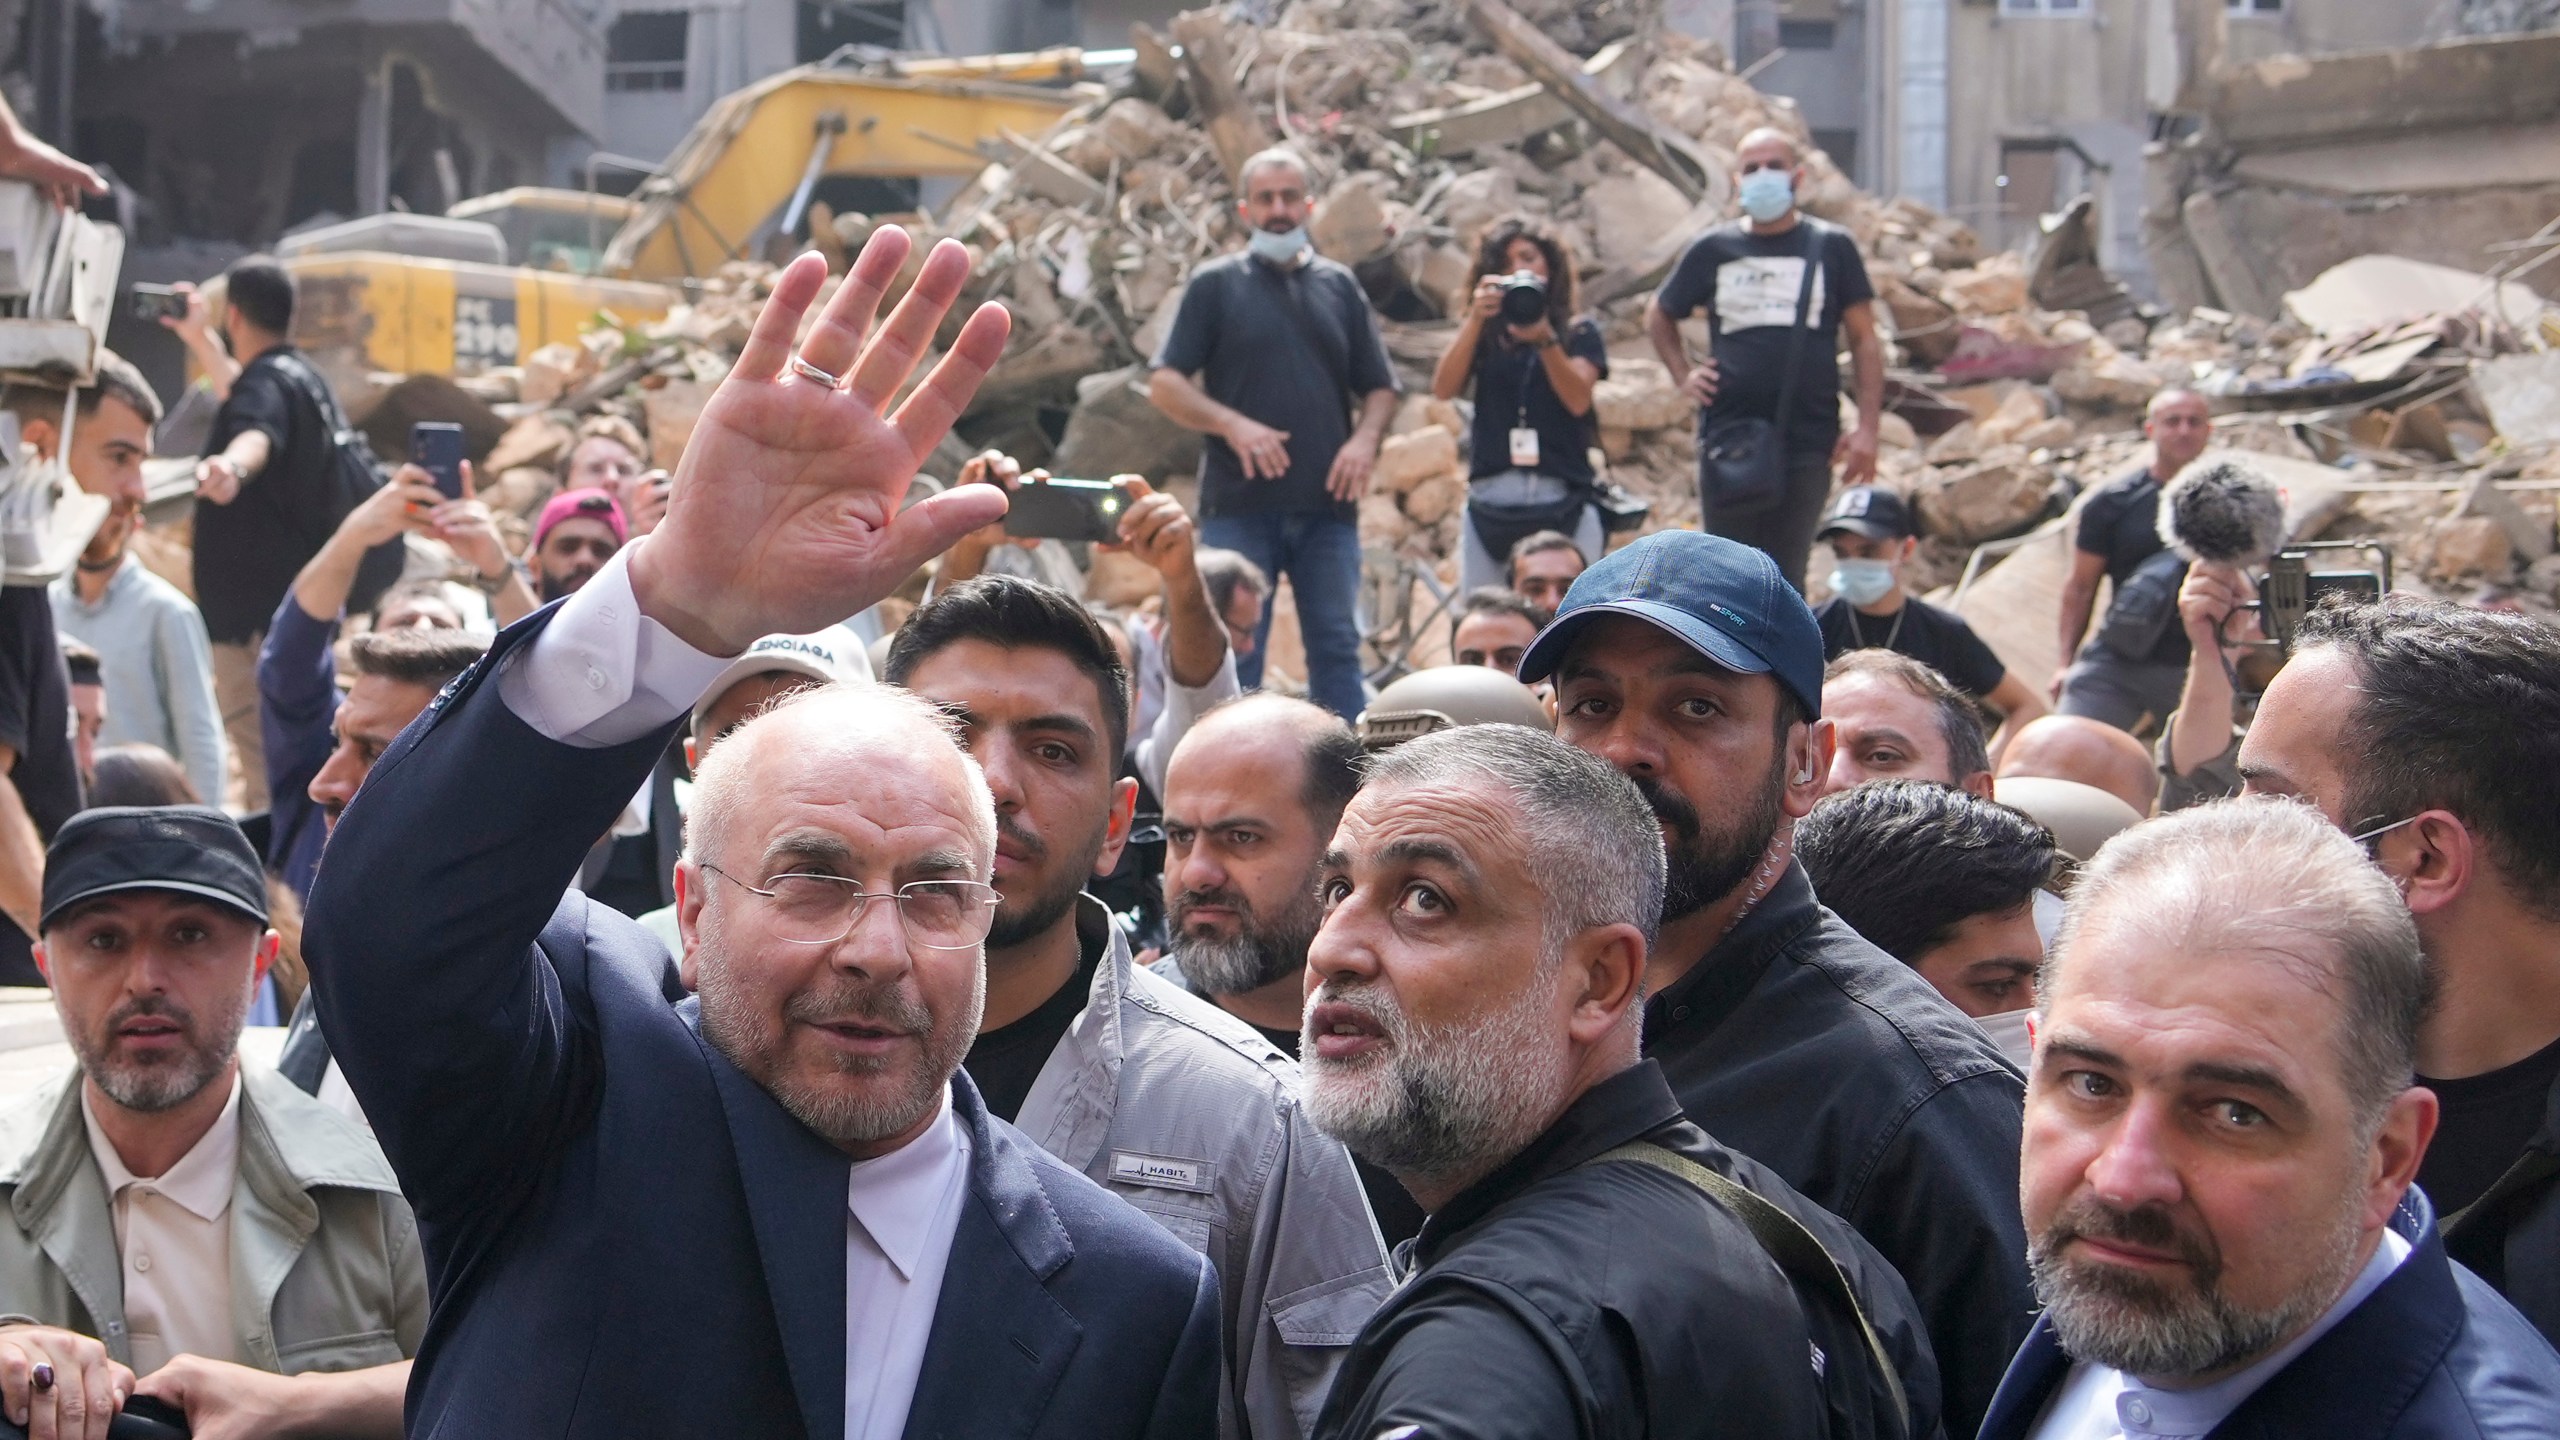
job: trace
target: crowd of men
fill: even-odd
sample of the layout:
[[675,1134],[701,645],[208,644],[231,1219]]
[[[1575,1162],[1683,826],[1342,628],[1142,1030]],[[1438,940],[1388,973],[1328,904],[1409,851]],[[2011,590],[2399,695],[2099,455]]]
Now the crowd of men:
[[[916,478],[1006,343],[1000,307],[951,320],[968,253],[882,226],[822,304],[823,262],[790,264],[670,475],[623,421],[584,428],[515,552],[486,503],[409,465],[341,505],[336,401],[293,345],[292,278],[264,259],[233,267],[219,337],[200,306],[174,322],[222,406],[198,478],[193,599],[132,552],[158,398],[121,360],[80,388],[2,396],[38,453],[70,405],[69,477],[114,505],[80,559],[0,642],[0,895],[28,982],[49,985],[77,1064],[0,1118],[0,1425],[97,1440],[122,1410],[181,1416],[197,1436],[1848,1437],[2560,1436],[2560,703],[2560,643],[2536,620],[2401,596],[2314,609],[2255,698],[2254,574],[2166,538],[2211,432],[2203,398],[2172,390],[2151,406],[2152,463],[2082,503],[2055,689],[2015,676],[1961,618],[1909,592],[1910,509],[1872,479],[1882,353],[1854,244],[1794,207],[1794,148],[1765,132],[1740,147],[1741,219],[1694,244],[1648,314],[1707,431],[1757,419],[1779,447],[1772,494],[1702,459],[1708,526],[1610,542],[1587,440],[1596,330],[1571,309],[1571,252],[1526,216],[1489,228],[1437,387],[1478,401],[1452,662],[1374,687],[1361,667],[1354,516],[1397,386],[1355,276],[1310,251],[1307,165],[1279,150],[1243,167],[1244,249],[1193,276],[1150,387],[1167,414],[1209,435],[1197,505],[1121,476],[1117,542],[1159,585],[1134,612],[1087,604],[1070,551],[1006,533],[1007,496],[1046,477],[989,451],[942,487]],[[1263,670],[1275,587],[1290,585],[1308,651],[1304,698]],[[1837,560],[1826,604],[1800,593],[1815,541]],[[239,1054],[254,1024],[286,1029],[274,1067]],[[1843,334],[1860,420],[1838,433]],[[1678,322],[1703,310],[1711,352],[1693,359]],[[882,605],[929,566],[921,604]]]

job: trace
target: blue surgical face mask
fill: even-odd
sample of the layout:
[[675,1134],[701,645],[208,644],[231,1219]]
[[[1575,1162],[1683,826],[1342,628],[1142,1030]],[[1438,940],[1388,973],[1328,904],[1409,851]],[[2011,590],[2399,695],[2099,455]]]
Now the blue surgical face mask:
[[1755,221],[1766,223],[1784,216],[1794,206],[1794,182],[1790,171],[1778,169],[1761,169],[1743,176],[1738,187],[1739,202],[1747,215]]
[[1270,263],[1283,266],[1295,266],[1311,245],[1305,226],[1300,226],[1280,233],[1259,229],[1252,232],[1248,242],[1251,253]]
[[1838,560],[1830,576],[1831,588],[1855,606],[1874,604],[1892,592],[1896,583],[1895,567],[1892,562],[1870,559],[1844,559]]

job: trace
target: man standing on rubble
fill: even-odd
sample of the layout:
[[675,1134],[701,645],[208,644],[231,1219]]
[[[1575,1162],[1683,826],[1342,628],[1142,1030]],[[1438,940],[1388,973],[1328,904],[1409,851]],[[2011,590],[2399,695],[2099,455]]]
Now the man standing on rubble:
[[[1150,398],[1169,418],[1209,436],[1201,465],[1202,540],[1244,555],[1275,580],[1287,574],[1306,649],[1310,697],[1350,721],[1366,706],[1354,605],[1361,569],[1355,505],[1365,491],[1399,388],[1366,296],[1348,268],[1314,254],[1306,227],[1313,210],[1306,162],[1289,148],[1272,148],[1248,158],[1238,175],[1239,211],[1251,233],[1245,250],[1208,262],[1192,273],[1150,379]],[[1238,655],[1239,679],[1248,690],[1259,686],[1271,616],[1266,605],[1251,653]]]
[[[2164,723],[2178,707],[2191,645],[2174,609],[2150,628],[2155,638],[2131,654],[2125,637],[2142,627],[2100,625],[2097,636],[2088,636],[2100,577],[2120,596],[2138,571],[2169,547],[2157,524],[2161,493],[2212,443],[2209,401],[2195,391],[2172,387],[2156,394],[2148,405],[2143,429],[2154,451],[2149,465],[2099,486],[2079,508],[2072,564],[2060,601],[2060,652],[2063,664],[2051,687],[2059,714],[2094,719],[2131,732],[2148,714]],[[2161,564],[2177,569],[2161,589],[2174,595],[2185,569],[2172,559]]]
[[[1704,529],[1770,553],[1789,584],[1802,592],[1807,557],[1838,466],[1843,483],[1854,487],[1874,480],[1884,386],[1883,348],[1874,317],[1874,291],[1852,235],[1798,210],[1806,173],[1794,139],[1765,126],[1744,136],[1736,154],[1740,219],[1710,230],[1690,245],[1646,309],[1647,332],[1673,379],[1700,408],[1700,484]],[[1711,457],[1713,449],[1733,447],[1734,426],[1756,421],[1775,430],[1758,438],[1781,446],[1782,472],[1773,493],[1761,494]],[[1846,436],[1838,428],[1840,381],[1835,337],[1846,330],[1858,421]],[[1701,308],[1706,311],[1711,354],[1692,362],[1678,323]]]

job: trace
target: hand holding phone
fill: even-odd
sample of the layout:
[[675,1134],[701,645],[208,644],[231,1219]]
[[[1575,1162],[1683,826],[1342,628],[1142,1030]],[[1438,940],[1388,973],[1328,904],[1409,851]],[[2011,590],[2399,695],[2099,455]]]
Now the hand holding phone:
[[144,321],[184,320],[188,314],[191,302],[189,294],[173,286],[137,282],[130,287],[129,310],[133,318]]
[[448,500],[464,499],[461,470],[465,456],[465,438],[463,427],[455,422],[422,421],[413,424],[410,439],[410,462],[429,472],[436,488]]
[[1006,534],[1019,538],[1037,538],[1114,544],[1120,540],[1120,519],[1129,502],[1116,482],[1078,479],[1037,479],[1027,475],[1011,493],[1010,506],[1003,521]]

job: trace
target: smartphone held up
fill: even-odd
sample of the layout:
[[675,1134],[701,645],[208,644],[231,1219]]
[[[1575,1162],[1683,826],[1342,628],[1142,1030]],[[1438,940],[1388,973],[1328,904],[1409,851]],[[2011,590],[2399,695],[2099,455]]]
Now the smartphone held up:
[[1010,493],[1010,504],[1003,523],[1006,534],[1021,539],[1050,539],[1108,544],[1120,541],[1119,523],[1130,502],[1120,487],[1112,481],[1073,479],[1042,479],[1026,476]]
[[437,490],[449,500],[463,499],[461,468],[465,459],[466,447],[463,427],[456,422],[422,421],[413,424],[410,436],[410,462],[429,472]]

